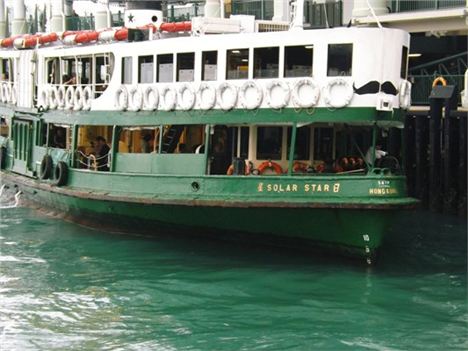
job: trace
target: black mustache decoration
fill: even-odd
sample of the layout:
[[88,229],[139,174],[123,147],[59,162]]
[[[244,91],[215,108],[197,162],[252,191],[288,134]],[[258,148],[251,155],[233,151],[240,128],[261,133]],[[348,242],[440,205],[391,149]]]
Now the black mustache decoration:
[[398,92],[397,88],[392,84],[392,82],[387,81],[381,84],[377,81],[370,81],[359,88],[356,88],[353,82],[353,86],[354,92],[359,95],[369,94],[373,94],[377,93],[381,91],[387,94],[397,96]]

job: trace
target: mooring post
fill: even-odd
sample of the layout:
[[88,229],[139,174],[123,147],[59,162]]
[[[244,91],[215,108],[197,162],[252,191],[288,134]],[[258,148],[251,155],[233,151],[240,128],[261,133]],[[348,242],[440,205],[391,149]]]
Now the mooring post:
[[430,98],[430,105],[429,148],[429,182],[430,186],[429,199],[429,208],[435,211],[439,211],[442,209],[441,202],[441,170],[440,172],[441,164],[441,150],[440,146],[441,136],[441,128],[442,110],[443,104],[441,99],[434,98]]
[[428,132],[428,116],[424,115],[420,115],[416,117],[415,146],[415,159],[416,167],[415,174],[416,182],[415,191],[417,198],[421,200],[422,207],[427,207],[427,196],[428,188],[427,175],[428,163],[427,154]]

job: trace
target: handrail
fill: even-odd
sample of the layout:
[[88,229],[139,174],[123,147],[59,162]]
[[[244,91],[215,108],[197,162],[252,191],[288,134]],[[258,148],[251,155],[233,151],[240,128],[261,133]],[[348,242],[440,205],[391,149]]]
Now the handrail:
[[440,64],[458,58],[466,58],[468,54],[468,51],[466,51],[464,52],[440,59],[416,66],[410,68],[409,71],[412,71],[428,67]]

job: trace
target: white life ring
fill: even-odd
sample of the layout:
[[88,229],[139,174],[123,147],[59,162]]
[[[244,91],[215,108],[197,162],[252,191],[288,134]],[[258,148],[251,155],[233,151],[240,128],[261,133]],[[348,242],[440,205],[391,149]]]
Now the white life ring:
[[290,98],[291,93],[288,84],[283,81],[277,80],[272,82],[267,86],[268,98],[268,102],[271,107],[275,109],[280,109],[288,105]]
[[128,102],[128,110],[133,111],[140,111],[143,105],[143,94],[141,90],[137,87],[133,87],[129,90],[128,97],[129,101]]
[[[251,109],[249,110],[258,108],[261,104],[263,99],[263,92],[262,88],[257,85],[254,81],[249,81],[244,83],[240,89],[241,102],[244,108]],[[253,91],[253,95],[248,92],[251,90]]]
[[399,97],[400,107],[404,109],[408,109],[411,105],[411,93],[412,85],[409,81],[405,80],[403,80],[400,85],[400,90]]
[[65,109],[73,109],[74,103],[74,88],[73,86],[69,86],[66,90],[64,99],[65,101]]
[[39,104],[42,108],[47,109],[48,109],[49,105],[49,91],[47,86],[44,86],[41,91],[40,94],[40,99]]
[[[235,107],[236,103],[237,103],[238,95],[237,87],[227,82],[223,82],[218,88],[217,93],[217,98],[219,105],[220,106],[222,110],[230,110]],[[229,94],[227,99],[225,94]]]
[[216,101],[216,89],[212,86],[206,83],[202,83],[199,88],[198,91],[198,97],[200,108],[203,110],[208,110],[212,109],[215,105]]
[[159,91],[154,87],[149,86],[144,90],[143,97],[143,109],[147,111],[152,111],[156,109],[157,109],[159,102]]
[[9,83],[5,83],[3,86],[3,97],[4,103],[8,103],[10,101],[11,95],[11,87]]
[[74,93],[73,105],[73,109],[76,111],[78,111],[82,109],[83,105],[83,89],[81,86],[77,86]]
[[60,85],[58,88],[56,98],[58,108],[63,109],[65,105],[65,102],[66,88],[64,85]]
[[16,85],[13,85],[11,89],[10,101],[12,104],[16,104],[17,102],[17,90]]
[[115,95],[115,99],[116,107],[120,110],[126,110],[128,107],[128,102],[129,98],[127,88],[123,85],[121,85],[117,90]]
[[[324,89],[324,101],[327,106],[335,108],[342,108],[348,105],[351,101],[353,97],[354,93],[352,85],[346,80],[342,78],[335,78],[326,85]],[[333,89],[336,87],[342,87],[339,93],[333,93]]]
[[93,99],[93,94],[92,90],[90,86],[86,86],[83,90],[82,95],[82,109],[85,110],[90,110],[91,108],[91,103]]
[[194,106],[196,98],[196,95],[194,91],[189,84],[184,84],[179,88],[178,95],[178,99],[179,105],[181,109],[187,111],[187,110],[191,110]]
[[292,92],[292,100],[295,106],[302,108],[309,108],[315,106],[318,102],[320,95],[320,89],[319,87],[312,78],[305,78],[298,81],[295,85]]
[[52,109],[56,109],[58,105],[57,100],[58,90],[56,86],[50,86],[49,89],[49,108]]
[[[162,90],[160,94],[162,109],[165,111],[172,111],[176,107],[177,101],[177,92],[172,87],[168,86],[167,86],[162,89]],[[172,98],[170,97],[172,94]]]

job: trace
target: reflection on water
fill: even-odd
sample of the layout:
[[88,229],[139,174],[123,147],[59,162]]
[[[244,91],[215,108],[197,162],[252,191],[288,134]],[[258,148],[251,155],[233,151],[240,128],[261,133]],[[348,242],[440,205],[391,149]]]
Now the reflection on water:
[[468,349],[467,333],[466,272],[466,222],[456,218],[420,212],[404,214],[390,233],[377,266],[368,267],[347,261],[317,257],[295,251],[187,238],[152,238],[111,234],[95,231],[41,215],[24,208],[2,210],[0,229],[0,350],[305,350],[464,350]]

